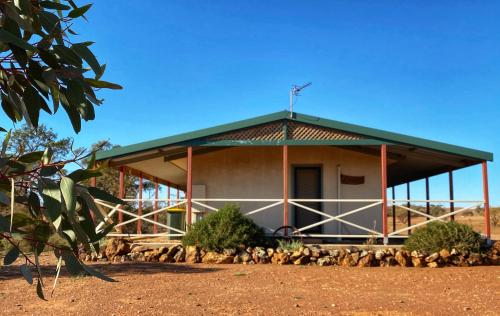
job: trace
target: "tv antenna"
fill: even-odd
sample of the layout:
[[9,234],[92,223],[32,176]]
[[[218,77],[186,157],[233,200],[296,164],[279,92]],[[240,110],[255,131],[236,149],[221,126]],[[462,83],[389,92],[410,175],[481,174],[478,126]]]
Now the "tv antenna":
[[294,116],[293,115],[293,109],[294,101],[294,97],[299,96],[300,96],[299,93],[300,92],[304,89],[312,84],[312,81],[301,86],[296,85],[292,85],[292,87],[290,91],[290,117]]

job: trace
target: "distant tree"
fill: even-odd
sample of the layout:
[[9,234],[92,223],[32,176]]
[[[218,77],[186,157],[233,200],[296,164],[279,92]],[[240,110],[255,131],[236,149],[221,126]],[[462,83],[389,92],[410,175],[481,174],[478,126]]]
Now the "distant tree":
[[43,123],[37,127],[31,127],[24,123],[22,127],[13,131],[7,149],[8,154],[20,156],[30,152],[42,151],[49,147],[53,150],[52,159],[55,161],[59,161],[64,159],[67,157],[71,150],[73,139],[69,137],[59,139],[57,133],[51,128],[47,128]]
[[[111,168],[103,168],[99,170],[101,174],[96,180],[96,187],[97,187],[115,196],[119,196],[119,171],[115,169]],[[135,196],[138,190],[138,186],[133,177],[125,175],[125,180],[124,186],[125,192],[125,196]],[[90,149],[93,152],[97,150],[109,150],[120,146],[114,145],[107,140],[100,140],[92,145]],[[88,165],[90,158],[85,161],[87,168],[93,167]],[[87,184],[90,185],[90,178]]]

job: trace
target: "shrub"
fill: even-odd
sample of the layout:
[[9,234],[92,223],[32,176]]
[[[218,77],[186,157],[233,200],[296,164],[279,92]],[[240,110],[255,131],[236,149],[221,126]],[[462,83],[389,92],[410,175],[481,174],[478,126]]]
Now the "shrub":
[[480,234],[474,231],[470,226],[452,221],[444,223],[442,222],[431,222],[426,226],[415,231],[405,242],[405,248],[411,251],[415,250],[429,253],[433,252],[437,252],[443,249],[450,251],[454,248],[460,251],[469,251],[478,252],[481,246],[482,240]]
[[277,242],[279,247],[286,251],[292,251],[290,252],[297,251],[302,247],[304,246],[302,242],[299,240],[284,240],[279,239]]
[[264,231],[250,219],[241,213],[238,206],[232,205],[227,205],[218,211],[210,214],[194,224],[186,235],[182,239],[183,246],[194,245],[207,250],[219,251],[225,248],[236,248],[242,245],[247,246],[255,246],[261,244],[264,240]]

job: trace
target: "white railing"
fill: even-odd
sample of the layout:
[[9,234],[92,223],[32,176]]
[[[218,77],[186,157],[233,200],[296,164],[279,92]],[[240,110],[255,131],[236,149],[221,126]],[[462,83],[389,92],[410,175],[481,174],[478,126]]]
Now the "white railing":
[[[378,237],[382,237],[381,232],[375,230],[347,220],[345,217],[361,212],[380,205],[384,202],[380,199],[288,199],[289,206],[295,206],[305,211],[320,215],[322,219],[315,223],[303,227],[299,227],[293,232],[296,237],[321,237],[325,238],[340,237],[360,237],[365,238]],[[250,210],[244,211],[244,215],[251,217],[257,213],[268,211],[274,219],[278,218],[281,224],[276,227],[270,227],[260,224],[266,231],[270,235],[276,232],[277,229],[283,226],[283,209],[274,207],[284,204],[284,199],[192,199],[193,205],[205,208],[211,211],[218,211],[219,208],[209,204],[211,202],[226,203],[244,203],[248,202],[259,203],[267,203],[266,205]],[[352,227],[367,233],[358,235],[340,233],[332,234],[327,232],[323,233],[308,233],[307,231],[311,229],[335,221]],[[331,215],[338,213],[339,203],[343,204],[356,203],[368,204],[341,213],[337,215]],[[313,202],[322,203],[321,210],[310,207],[304,204]],[[327,208],[328,203],[335,203],[337,206],[331,206]]]
[[[118,237],[158,237],[162,236],[171,238],[174,237],[178,238],[184,236],[185,232],[185,229],[180,229],[150,218],[151,216],[158,215],[183,206],[187,203],[187,199],[141,199],[121,199],[129,205],[142,202],[143,206],[143,209],[150,209],[155,203],[165,205],[162,207],[158,207],[158,209],[139,215],[129,210],[127,210],[128,206],[119,204],[113,205],[103,201],[96,199],[95,202],[101,209],[104,214],[104,221],[112,221],[113,216],[120,214],[120,213],[133,218],[118,223],[116,219],[115,231],[110,232],[107,236]],[[167,231],[159,233],[144,233],[140,232],[130,233],[122,232],[127,224],[137,223],[139,220],[153,224],[156,227],[164,228]],[[99,231],[104,225],[103,221],[97,225],[96,230]],[[106,211],[106,209],[111,211]]]
[[[198,199],[192,199],[193,207],[193,211],[197,211],[203,213],[198,207],[205,208],[211,211],[218,211],[219,208],[207,204],[213,203],[217,203],[219,204],[224,203],[224,205],[229,204],[243,204],[248,203],[259,204],[263,203],[266,205],[260,205],[256,208],[251,210],[245,210],[243,214],[251,218],[255,214],[270,210],[284,203],[284,199],[235,199],[213,198],[206,198],[202,199],[196,198]],[[274,228],[274,229],[261,224],[260,226],[269,234],[273,234],[278,227]]]
[[[343,218],[364,211],[382,204],[384,200],[378,199],[288,199],[289,203],[302,209],[323,216],[325,219],[313,224],[298,228],[299,236],[304,237],[311,237],[340,238],[344,237],[361,238],[382,237],[381,232],[375,230],[352,222]],[[312,228],[335,221],[356,228],[369,234],[342,234],[339,226],[337,234],[320,233],[318,234],[305,232]],[[307,206],[302,203],[310,203],[313,202],[317,202],[322,203],[322,208],[333,209],[327,213],[326,209],[321,211]],[[348,211],[343,210],[343,205],[347,203],[367,204]],[[327,207],[328,203],[337,203],[336,207]],[[337,213],[339,215],[330,215],[333,214]]]
[[[446,218],[471,210],[484,205],[484,201],[480,200],[388,200],[388,209],[394,206],[410,213],[418,214],[427,220],[393,231],[388,234],[388,238],[405,238],[409,236],[402,233],[408,232],[414,229],[432,222],[438,221],[444,222]],[[450,204],[454,205],[455,210],[451,212],[436,216],[415,209],[416,204],[424,204],[435,205]]]
[[[379,230],[375,227],[371,228],[347,219],[348,216],[370,211],[379,212],[369,218],[381,219],[381,211],[382,199],[287,199],[288,204],[307,212],[318,214],[322,217],[317,222],[301,227],[297,227],[293,234],[298,237],[331,238],[383,238],[382,223],[378,224]],[[186,234],[186,227],[178,228],[174,227],[166,221],[162,222],[158,219],[150,218],[155,215],[164,214],[174,209],[187,208],[188,199],[122,199],[129,205],[112,204],[99,200],[94,200],[101,209],[106,222],[116,221],[115,230],[107,235],[117,237],[165,237],[178,239]],[[390,217],[392,206],[417,215],[424,220],[400,229],[392,230],[389,222],[387,238],[406,238],[409,231],[434,221],[443,221],[447,218],[456,215],[483,205],[485,201],[463,200],[388,200],[387,210]],[[244,215],[254,219],[255,214],[266,212],[266,222],[273,222],[281,223],[276,227],[271,227],[258,221],[259,225],[263,227],[268,235],[275,233],[278,228],[282,227],[284,214],[282,205],[286,203],[284,199],[236,199],[214,198],[196,198],[191,200],[192,204],[192,222],[185,225],[192,224],[207,213],[217,211],[226,204],[236,204],[242,206]],[[433,215],[414,208],[419,204],[427,204],[440,205],[453,203],[456,210],[440,215]],[[140,221],[152,224],[155,228],[164,231],[153,233],[131,230],[124,232],[126,226]],[[144,214],[138,215],[136,210],[132,211],[131,206],[135,207],[142,202]],[[344,227],[352,227],[363,233],[347,234],[345,228],[341,228],[342,223]],[[325,230],[323,225],[336,222],[340,225],[335,229]],[[117,222],[116,218],[119,213],[127,216],[127,219],[121,222]],[[323,233],[313,233],[307,231],[323,226]],[[308,206],[307,203],[321,203],[319,209]],[[354,208],[346,210],[348,204],[357,204]],[[96,229],[101,230],[105,223],[101,222]]]

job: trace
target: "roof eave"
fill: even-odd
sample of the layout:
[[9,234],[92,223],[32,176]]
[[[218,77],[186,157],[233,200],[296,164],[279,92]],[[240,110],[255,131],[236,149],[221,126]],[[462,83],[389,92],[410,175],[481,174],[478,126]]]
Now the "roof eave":
[[478,150],[425,139],[363,126],[296,113],[291,114],[287,110],[273,113],[244,120],[176,135],[116,148],[106,151],[100,151],[96,153],[96,160],[100,161],[157,149],[164,147],[178,144],[187,145],[191,143],[195,144],[201,138],[234,130],[286,119],[308,124],[316,125],[340,130],[370,137],[374,140],[386,143],[391,143],[419,147],[456,155],[466,158],[484,161],[493,161],[493,153]]

